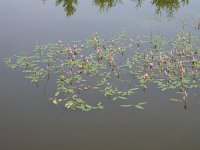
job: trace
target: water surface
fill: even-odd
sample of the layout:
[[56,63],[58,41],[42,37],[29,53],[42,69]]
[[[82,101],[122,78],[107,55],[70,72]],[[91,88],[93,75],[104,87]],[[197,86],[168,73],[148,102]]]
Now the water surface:
[[[77,111],[70,111],[52,104],[48,99],[54,92],[55,87],[49,83],[46,97],[43,93],[42,87],[37,88],[24,78],[22,73],[18,70],[12,71],[5,67],[2,62],[3,58],[25,51],[30,53],[36,42],[54,42],[60,40],[66,43],[75,40],[83,40],[89,37],[90,34],[96,31],[102,33],[106,39],[119,32],[124,29],[129,36],[144,35],[148,35],[151,31],[155,34],[161,33],[168,37],[173,37],[182,27],[180,20],[186,16],[192,17],[200,15],[200,1],[194,0],[180,2],[182,1],[175,0],[173,4],[165,4],[169,1],[154,0],[132,1],[122,1],[116,0],[110,5],[104,1],[97,0],[71,1],[48,0],[44,2],[39,0],[22,0],[18,1],[12,0],[0,0],[0,107],[0,149],[5,150],[53,150],[57,149],[61,150],[68,149],[72,150],[85,149],[91,150],[114,149],[118,150],[125,149],[130,150],[134,149],[167,150],[171,149],[192,150],[200,149],[199,141],[200,137],[199,131],[200,121],[199,115],[200,111],[199,106],[200,106],[199,97],[192,97],[188,103],[188,110],[183,110],[183,103],[173,103],[168,100],[175,95],[172,92],[162,93],[156,88],[150,88],[145,93],[141,92],[130,98],[134,101],[147,101],[149,102],[142,111],[131,109],[120,108],[118,104],[99,96],[99,98],[92,94],[87,97],[108,103],[104,111],[94,111],[85,113]],[[72,2],[75,11],[70,11],[62,6],[68,2]],[[157,13],[163,17],[161,22],[151,18]]]

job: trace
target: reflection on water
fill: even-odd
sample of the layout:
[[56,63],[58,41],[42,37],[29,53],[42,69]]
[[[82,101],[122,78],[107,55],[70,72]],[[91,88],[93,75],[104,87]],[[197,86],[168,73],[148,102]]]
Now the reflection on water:
[[181,6],[182,4],[182,6],[187,5],[189,4],[189,0],[180,0],[182,1],[178,0],[152,0],[152,4],[156,6],[156,12],[157,14],[161,14],[162,9],[163,10],[166,10],[168,16],[172,16],[174,11],[178,10]]
[[64,4],[63,5],[64,9],[67,15],[68,16],[69,16],[73,15],[76,10],[76,7],[74,6],[77,6],[79,2],[78,0],[56,0],[56,5]]
[[[178,10],[181,6],[184,6],[189,4],[189,0],[151,0],[151,4],[156,7],[156,9],[155,13],[161,15],[162,10],[163,11],[166,11],[168,17],[172,17],[174,12]],[[79,0],[56,0],[56,5],[61,5],[63,6],[67,16],[69,16],[73,15],[76,11],[76,7],[78,6],[79,2]],[[100,11],[106,11],[111,8],[116,6],[117,4],[121,4],[124,2],[121,0],[91,0],[92,3],[96,5],[96,6],[100,8]],[[130,0],[133,1],[135,6],[137,7],[141,7],[145,0]],[[43,2],[48,1],[46,0],[42,0]]]
[[118,4],[122,4],[122,0],[93,0],[93,3],[100,8],[101,11],[108,10],[108,9],[113,7],[117,5]]

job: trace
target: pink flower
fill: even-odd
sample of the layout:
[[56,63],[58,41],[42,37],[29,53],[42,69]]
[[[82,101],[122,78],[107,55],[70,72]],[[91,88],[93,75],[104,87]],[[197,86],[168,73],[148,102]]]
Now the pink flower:
[[188,95],[187,91],[184,91],[184,95],[187,99]]
[[143,77],[145,80],[148,79],[149,75],[146,73]]
[[164,72],[167,78],[170,78],[170,75],[166,69]]
[[140,40],[140,35],[138,35],[137,38],[137,40]]
[[149,63],[149,67],[152,69],[154,64],[153,63]]
[[116,44],[115,43],[114,39],[113,41],[112,39],[112,45]]
[[84,61],[88,63],[89,61],[88,57],[86,57],[85,56]]
[[77,45],[73,45],[73,48],[76,49],[77,47]]

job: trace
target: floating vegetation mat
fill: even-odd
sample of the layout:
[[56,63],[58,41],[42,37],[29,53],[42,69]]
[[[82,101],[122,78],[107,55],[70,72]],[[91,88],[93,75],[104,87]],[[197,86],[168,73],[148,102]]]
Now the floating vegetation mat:
[[[171,41],[161,36],[138,36],[132,39],[126,37],[124,31],[117,36],[110,40],[106,41],[100,38],[99,33],[94,33],[89,40],[82,42],[79,41],[66,45],[62,42],[38,45],[34,49],[34,54],[30,56],[26,54],[19,55],[15,55],[5,60],[6,65],[12,69],[21,68],[28,79],[39,87],[41,80],[45,84],[46,89],[47,82],[52,78],[56,77],[56,83],[57,87],[54,96],[49,99],[56,105],[64,105],[65,108],[74,110],[79,109],[83,111],[87,111],[95,109],[103,109],[104,107],[101,102],[97,102],[95,105],[91,105],[88,100],[83,98],[80,94],[90,90],[96,92],[100,92],[104,94],[104,96],[114,101],[121,100],[125,100],[140,89],[146,90],[150,82],[151,83],[155,84],[161,91],[172,90],[180,94],[181,101],[186,102],[189,98],[190,89],[196,88],[199,92],[200,70],[200,50],[198,38],[192,36],[191,32],[185,33],[179,33],[175,39]],[[121,105],[121,107],[132,107],[140,109],[144,109],[143,105],[147,102],[143,102],[135,105],[131,104],[125,105]]]

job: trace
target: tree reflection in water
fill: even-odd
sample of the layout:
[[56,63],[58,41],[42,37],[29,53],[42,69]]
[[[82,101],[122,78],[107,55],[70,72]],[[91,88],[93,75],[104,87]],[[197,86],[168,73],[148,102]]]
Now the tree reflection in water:
[[[174,12],[176,11],[182,6],[188,5],[189,1],[190,0],[150,0],[151,4],[156,7],[156,9],[155,13],[161,15],[162,11],[166,11],[168,17],[172,17]],[[78,5],[80,1],[81,0],[56,0],[56,5],[61,5],[63,6],[67,16],[71,16],[76,12],[76,8]],[[122,4],[123,2],[123,0],[91,0],[91,2],[95,5],[100,8],[100,11],[106,11],[113,7],[114,7],[118,4]],[[141,7],[143,3],[146,0],[130,0],[133,1],[136,7]],[[42,0],[44,2],[48,0]]]
[[152,2],[151,3],[156,6],[156,12],[157,14],[161,14],[162,9],[163,10],[166,10],[168,16],[173,16],[174,11],[176,11],[182,6],[180,5],[184,6],[189,4],[189,0],[180,0],[182,1],[178,0],[152,0]]

